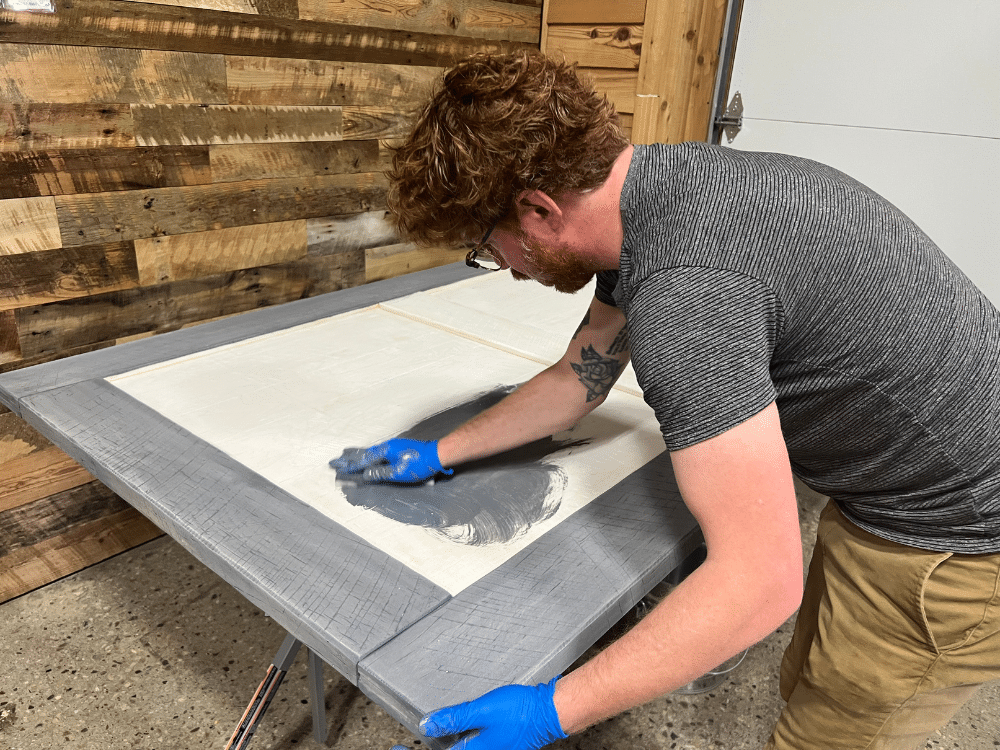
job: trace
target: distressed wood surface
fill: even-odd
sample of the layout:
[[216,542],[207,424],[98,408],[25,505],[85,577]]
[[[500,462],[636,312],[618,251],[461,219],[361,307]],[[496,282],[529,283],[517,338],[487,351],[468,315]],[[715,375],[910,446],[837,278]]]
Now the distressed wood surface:
[[319,176],[323,175],[379,171],[384,167],[382,154],[378,141],[308,142],[227,145],[211,146],[210,159],[212,181],[217,183],[250,180]]
[[135,105],[132,110],[137,144],[144,146],[214,144],[258,143],[290,141],[334,141],[342,139],[342,107],[258,106],[146,105]]
[[54,199],[50,197],[12,199],[0,201],[0,256],[41,251],[61,247]]
[[65,0],[55,15],[0,11],[0,42],[125,48],[276,57],[379,63],[447,66],[475,52],[501,52],[523,47],[525,43],[433,33],[352,26],[344,23],[327,23],[322,19],[296,20],[112,0]]
[[240,269],[245,269],[302,259],[307,253],[307,231],[305,218],[292,221],[258,225],[232,227],[218,230],[136,240],[135,253],[140,286],[151,286],[165,282],[189,279]]
[[307,220],[308,238],[308,250],[310,254],[323,255],[353,250],[360,250],[397,244],[399,238],[387,211],[376,211],[345,216],[333,216]]
[[175,147],[158,148],[138,148],[68,149],[49,151],[0,152],[0,199],[20,197],[47,196],[204,184],[212,181],[208,147]]
[[407,31],[421,31],[427,29],[439,29],[446,33],[477,38],[523,42],[536,45],[539,40],[540,11],[536,7],[492,0],[446,0],[442,2],[429,3],[422,0],[397,0],[375,4],[367,0],[299,0],[300,18],[308,20],[329,20],[361,26]]
[[570,61],[580,61],[583,66],[595,68],[617,68],[638,70],[643,46],[644,26],[632,25],[563,25],[553,24],[548,26],[546,48],[548,54],[557,57],[561,55]]
[[530,546],[361,662],[359,686],[413,732],[424,714],[439,707],[467,701],[505,683],[535,684],[559,674],[631,609],[639,599],[693,551],[701,541],[700,531],[681,499],[674,480],[668,454],[664,453],[571,516]]
[[615,0],[611,3],[606,0],[547,0],[547,24],[644,24],[646,0]]
[[74,345],[103,342],[114,338],[150,332],[172,331],[184,325],[321,294],[362,283],[352,259],[334,255],[225,273],[18,309],[15,313],[20,350],[25,358],[39,357],[63,351]]
[[135,287],[140,283],[135,251],[131,242],[43,251],[4,256],[0,254],[0,310],[7,310]]
[[93,481],[93,477],[58,448],[51,446],[2,464],[3,473],[0,477],[0,513],[44,499],[54,494],[72,489]]
[[89,104],[9,104],[0,100],[0,152],[81,148],[127,147],[135,145],[132,116],[129,105]]
[[260,180],[199,186],[55,197],[63,246],[67,247],[211,230],[244,225],[270,223],[342,213],[354,213],[384,206],[384,178],[379,172],[305,178]]
[[366,281],[370,282],[424,270],[447,264],[463,261],[466,251],[443,248],[418,247],[410,243],[401,243],[367,249],[365,255]]
[[592,81],[595,89],[599,92],[605,94],[615,106],[617,112],[630,114],[634,111],[638,77],[637,71],[580,67],[578,73]]
[[[160,527],[347,678],[356,682],[358,660],[447,600],[448,594],[309,506],[296,499],[102,380],[95,379],[28,398],[22,405],[34,423],[102,481]],[[152,441],[160,448],[154,455],[145,449]]]
[[382,65],[264,57],[233,56],[225,58],[229,103],[235,105],[299,105],[308,106],[353,105],[358,106],[381,105],[391,100],[396,107],[408,104],[415,106],[426,98],[433,82],[441,75],[441,68],[425,66]]
[[226,103],[226,71],[223,56],[151,50],[119,49],[28,44],[5,44],[0,62],[0,99],[16,103],[72,104],[89,102],[111,104],[146,102],[155,103]]
[[236,13],[255,14],[259,13],[254,0],[121,0],[125,2],[150,2],[160,5],[164,5],[222,11]]
[[725,0],[703,0],[699,2],[679,3],[666,0],[647,0],[647,20],[637,91],[633,143],[677,143],[689,140],[705,140],[708,132],[719,52],[727,4]]

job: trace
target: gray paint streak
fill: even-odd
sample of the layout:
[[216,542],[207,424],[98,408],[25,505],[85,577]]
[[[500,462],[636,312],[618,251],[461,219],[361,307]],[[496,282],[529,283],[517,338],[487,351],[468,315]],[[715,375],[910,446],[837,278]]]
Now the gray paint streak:
[[[361,484],[345,478],[340,484],[350,504],[372,510],[401,523],[425,527],[452,541],[472,545],[481,545],[509,542],[527,531],[530,527],[551,517],[559,508],[566,484],[566,473],[559,467],[545,458],[558,450],[588,442],[545,438],[513,450],[464,465],[451,477],[440,478],[435,483],[416,486]],[[422,440],[436,439],[498,402],[513,390],[514,386],[501,386],[427,418],[403,433],[401,437]]]

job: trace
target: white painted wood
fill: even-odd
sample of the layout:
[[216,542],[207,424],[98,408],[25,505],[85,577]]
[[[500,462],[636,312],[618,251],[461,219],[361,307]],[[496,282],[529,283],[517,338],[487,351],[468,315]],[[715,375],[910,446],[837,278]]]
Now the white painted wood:
[[1000,31],[1000,4],[992,0],[958,0],[948,3],[920,0],[908,2],[762,0],[744,5],[730,93],[741,92],[745,108],[743,129],[731,145],[739,149],[790,153],[818,160],[844,171],[879,192],[913,219],[996,304],[1000,305],[1000,244],[993,219],[1000,196],[1000,69],[995,45]]

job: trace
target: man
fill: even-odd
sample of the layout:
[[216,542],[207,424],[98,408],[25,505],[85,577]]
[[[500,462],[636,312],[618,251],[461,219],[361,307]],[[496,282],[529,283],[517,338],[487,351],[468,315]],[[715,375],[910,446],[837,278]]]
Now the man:
[[[563,358],[491,408],[436,442],[395,441],[346,454],[333,465],[375,481],[418,481],[571,426],[599,404],[631,357],[644,396],[657,415],[682,496],[704,531],[707,560],[627,635],[577,670],[543,686],[508,686],[425,718],[424,731],[432,737],[476,729],[468,750],[536,748],[673,690],[769,634],[801,607],[793,639],[782,664],[781,692],[787,703],[767,748],[782,749],[916,748],[984,682],[1000,678],[1000,313],[919,229],[882,198],[834,169],[783,155],[746,153],[699,144],[629,146],[610,105],[578,80],[573,70],[533,52],[467,60],[448,73],[393,162],[390,203],[401,230],[417,241],[462,244],[483,237],[469,258],[489,255],[514,274],[573,293],[597,275],[597,294]],[[833,499],[823,514],[804,596],[793,474]]]

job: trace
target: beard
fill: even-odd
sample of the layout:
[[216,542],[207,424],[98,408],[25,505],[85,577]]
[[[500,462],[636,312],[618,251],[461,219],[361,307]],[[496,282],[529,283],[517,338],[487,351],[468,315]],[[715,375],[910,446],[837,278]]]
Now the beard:
[[572,294],[584,288],[601,268],[594,263],[583,261],[572,254],[565,246],[553,247],[546,247],[522,235],[520,239],[524,258],[535,268],[535,274],[530,276],[511,269],[512,276],[519,281],[532,279],[546,286],[551,287],[562,293]]

